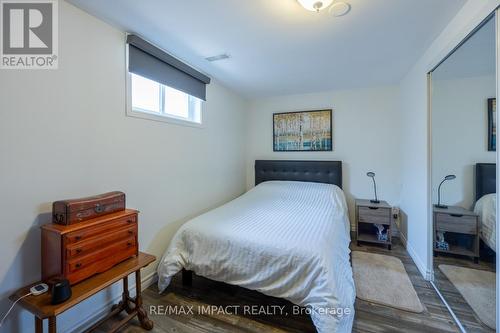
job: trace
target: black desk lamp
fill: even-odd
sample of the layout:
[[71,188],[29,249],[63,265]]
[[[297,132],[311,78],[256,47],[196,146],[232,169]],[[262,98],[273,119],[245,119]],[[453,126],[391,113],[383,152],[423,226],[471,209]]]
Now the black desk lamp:
[[367,175],[368,177],[372,178],[373,182],[375,198],[374,200],[370,200],[371,203],[376,203],[376,204],[380,203],[377,196],[377,191],[375,179],[375,173],[373,172],[368,172]]
[[434,206],[437,208],[446,209],[449,207],[441,204],[441,186],[444,182],[448,180],[452,180],[456,178],[456,176],[454,175],[447,175],[441,182],[439,185],[438,190],[438,203]]

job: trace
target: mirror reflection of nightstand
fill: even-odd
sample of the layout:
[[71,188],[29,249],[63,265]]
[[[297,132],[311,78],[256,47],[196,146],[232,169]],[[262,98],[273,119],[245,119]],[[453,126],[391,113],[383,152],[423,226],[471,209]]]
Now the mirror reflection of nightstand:
[[[434,257],[439,253],[446,253],[458,255],[468,256],[473,258],[476,264],[479,258],[479,229],[478,216],[473,212],[457,206],[451,206],[446,209],[433,207],[434,244]],[[440,243],[440,237],[443,242]]]

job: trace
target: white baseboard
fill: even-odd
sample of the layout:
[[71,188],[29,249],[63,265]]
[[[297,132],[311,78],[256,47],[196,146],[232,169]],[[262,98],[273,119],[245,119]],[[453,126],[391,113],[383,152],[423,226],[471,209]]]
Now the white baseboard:
[[[121,298],[121,293],[113,298],[91,313],[83,318],[73,325],[73,327],[65,331],[67,333],[75,333],[84,331],[92,326],[96,322],[100,320],[105,317],[108,313],[111,307],[118,302]],[[153,272],[142,278],[141,284],[142,290],[146,289],[150,286],[157,281],[157,276],[156,272]],[[128,288],[132,295],[135,294],[135,288],[136,290],[135,283]]]
[[144,290],[146,289],[158,281],[158,277],[156,272],[153,272],[151,273],[142,279],[141,284],[142,282],[142,290]]
[[417,254],[413,247],[412,248],[411,242],[410,244],[401,232],[402,240],[404,237],[404,243],[408,253],[413,260],[418,269],[425,280],[430,281],[434,280],[433,279],[433,272],[431,269],[427,269],[425,264]]
[[401,232],[399,233],[400,239],[404,247],[407,248],[407,240],[405,235],[403,235],[405,234]]

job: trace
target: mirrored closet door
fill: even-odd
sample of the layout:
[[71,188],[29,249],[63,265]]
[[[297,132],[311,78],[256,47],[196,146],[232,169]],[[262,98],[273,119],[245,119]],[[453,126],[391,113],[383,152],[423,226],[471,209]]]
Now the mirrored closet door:
[[495,16],[487,20],[464,42],[430,73],[431,103],[431,169],[433,236],[434,282],[466,332],[496,332],[495,318],[496,240],[496,51],[496,33]]

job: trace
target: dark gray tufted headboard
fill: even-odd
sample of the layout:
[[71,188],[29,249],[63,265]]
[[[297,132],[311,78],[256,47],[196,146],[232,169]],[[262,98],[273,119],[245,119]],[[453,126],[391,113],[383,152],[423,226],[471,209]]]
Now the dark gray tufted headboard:
[[302,161],[280,160],[255,160],[255,186],[263,182],[273,180],[280,180],[313,182],[333,184],[342,188],[342,161]]
[[496,193],[496,163],[477,163],[475,168],[476,190],[476,201],[480,199],[484,195],[492,193]]

